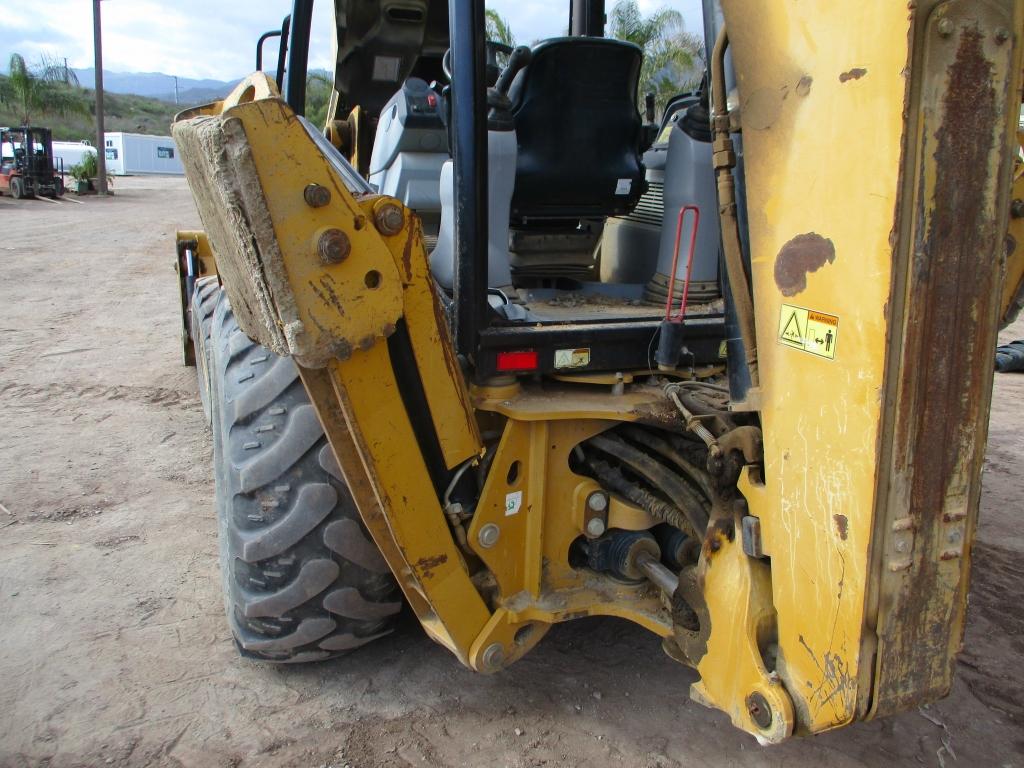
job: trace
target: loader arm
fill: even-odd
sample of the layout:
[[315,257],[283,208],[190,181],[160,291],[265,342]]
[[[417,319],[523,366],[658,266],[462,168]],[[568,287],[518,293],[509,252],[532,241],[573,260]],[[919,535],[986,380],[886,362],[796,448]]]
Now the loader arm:
[[[536,381],[511,377],[471,385],[451,343],[446,305],[431,277],[418,220],[396,200],[374,194],[333,148],[281,100],[272,81],[254,74],[218,106],[181,116],[173,127],[219,273],[244,333],[276,352],[293,357],[367,527],[428,633],[474,670],[492,673],[523,657],[555,622],[591,615],[623,616],[659,635],[667,652],[700,673],[689,693],[767,743],[917,706],[947,693],[962,635],[986,433],[1020,96],[1024,0],[952,0],[880,7],[844,0],[808,12],[797,0],[766,4],[727,0],[723,4],[740,103],[759,385],[734,418],[690,413],[685,386],[700,388],[700,372],[679,372],[668,387],[646,370],[616,376]],[[666,522],[697,541],[699,558],[666,577],[642,558],[648,530]],[[626,578],[612,578],[578,557],[580,541],[594,545],[607,530],[633,533]],[[708,460],[681,485],[644,461],[637,444],[679,463],[678,446]],[[468,473],[480,478],[479,494],[464,506],[451,495]],[[679,492],[651,499],[629,481],[638,475]]]

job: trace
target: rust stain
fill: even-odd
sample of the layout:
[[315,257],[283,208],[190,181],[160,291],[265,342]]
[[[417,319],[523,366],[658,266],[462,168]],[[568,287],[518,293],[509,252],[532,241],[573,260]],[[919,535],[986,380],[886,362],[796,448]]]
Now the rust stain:
[[412,264],[411,265],[413,243],[416,238],[416,232],[414,228],[409,228],[401,259],[404,268],[406,279],[406,284],[411,284],[413,279]]
[[854,68],[840,74],[839,80],[842,84],[852,80],[858,80],[867,74],[867,69],[863,68]]
[[711,523],[704,539],[703,548],[703,556],[707,566],[711,566],[714,555],[719,552],[725,543],[733,541],[735,536],[735,528],[732,520],[720,518]]
[[430,557],[423,557],[416,561],[414,568],[421,580],[427,580],[432,578],[434,570],[448,561],[448,556],[444,554],[440,554]]
[[835,522],[837,530],[841,539],[845,541],[848,536],[848,528],[849,526],[848,519],[845,515],[839,514],[834,514],[833,518]]
[[[991,266],[991,256],[1002,244],[1002,234],[995,231],[995,219],[987,212],[993,208],[999,165],[991,160],[1002,122],[995,85],[1001,82],[985,52],[986,39],[978,28],[963,27],[955,55],[945,70],[929,77],[947,82],[941,109],[922,111],[937,116],[923,125],[925,163],[918,170],[921,202],[917,210],[909,273],[910,284],[900,388],[905,393],[897,405],[894,445],[894,482],[908,500],[907,516],[915,532],[913,564],[884,597],[891,605],[889,638],[879,648],[876,715],[892,713],[947,693],[954,664],[949,652],[962,635],[967,577],[963,565],[942,563],[946,543],[942,514],[966,512],[976,492],[957,478],[979,478],[990,387],[993,303],[998,299],[998,276]],[[935,189],[928,195],[930,173]]]
[[836,255],[835,247],[832,241],[816,233],[807,233],[796,236],[784,245],[776,258],[774,272],[775,281],[783,296],[793,297],[807,288],[807,275],[818,270],[826,264],[834,262]]

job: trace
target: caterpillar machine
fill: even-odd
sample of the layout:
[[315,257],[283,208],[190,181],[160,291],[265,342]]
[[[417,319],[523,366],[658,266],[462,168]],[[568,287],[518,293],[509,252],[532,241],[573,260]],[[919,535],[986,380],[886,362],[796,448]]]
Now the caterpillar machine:
[[1021,184],[1016,178],[1024,0],[924,0],[914,3],[705,1],[708,74],[702,89],[674,102],[662,125],[638,108],[639,48],[605,37],[601,0],[571,2],[571,35],[512,50],[485,40],[481,0],[335,0],[336,66],[327,127],[303,118],[312,1],[296,0],[283,30],[277,79],[257,71],[221,102],[180,113],[172,127],[205,230],[177,234],[186,357],[197,364],[214,437],[221,558],[229,622],[241,653],[276,662],[314,661],[354,649],[388,632],[405,599],[429,636],[472,670],[493,674],[516,664],[557,623],[600,614],[634,622],[657,635],[668,655],[697,671],[689,694],[767,744],[917,707],[948,693],[963,633],[992,382],[992,351],[999,324],[1019,299]]

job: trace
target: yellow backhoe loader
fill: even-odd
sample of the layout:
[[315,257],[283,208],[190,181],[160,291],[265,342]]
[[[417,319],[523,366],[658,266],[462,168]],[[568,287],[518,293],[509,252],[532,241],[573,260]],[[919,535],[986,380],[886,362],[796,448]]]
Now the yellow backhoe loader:
[[963,632],[998,327],[1020,302],[1022,187],[1017,170],[1024,0],[923,0],[913,3],[705,0],[707,71],[703,86],[672,101],[659,121],[637,88],[643,52],[604,35],[603,0],[572,0],[568,35],[514,50],[485,39],[483,0],[334,0],[336,69],[326,127],[303,118],[312,1],[296,0],[281,32],[277,77],[257,71],[221,102],[181,113],[172,127],[205,230],[177,234],[185,361],[196,364],[214,439],[221,563],[229,622],[241,653],[273,662],[316,661],[354,649],[390,631],[404,599],[429,635],[472,670],[496,674],[529,653],[554,623],[597,615],[621,617],[656,633],[668,655],[698,672],[689,694],[767,744],[921,706],[948,693]]

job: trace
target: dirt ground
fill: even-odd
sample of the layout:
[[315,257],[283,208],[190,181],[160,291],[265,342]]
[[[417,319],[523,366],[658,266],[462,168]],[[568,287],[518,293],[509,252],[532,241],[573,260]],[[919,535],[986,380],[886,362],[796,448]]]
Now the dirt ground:
[[[998,376],[966,642],[951,697],[922,710],[767,749],[732,728],[725,716],[690,701],[687,692],[696,675],[663,656],[656,638],[622,620],[587,620],[556,627],[533,654],[500,676],[474,676],[426,638],[415,623],[345,659],[306,667],[274,668],[239,659],[229,637],[220,596],[210,446],[191,370],[180,366],[172,250],[174,229],[199,225],[187,188],[182,179],[118,179],[114,199],[56,203],[0,199],[0,308],[0,616],[0,765],[375,766],[945,766],[1024,766],[1024,534],[1021,499],[1024,458],[1024,374]],[[1024,338],[1024,323],[1017,323],[1003,338]]]

